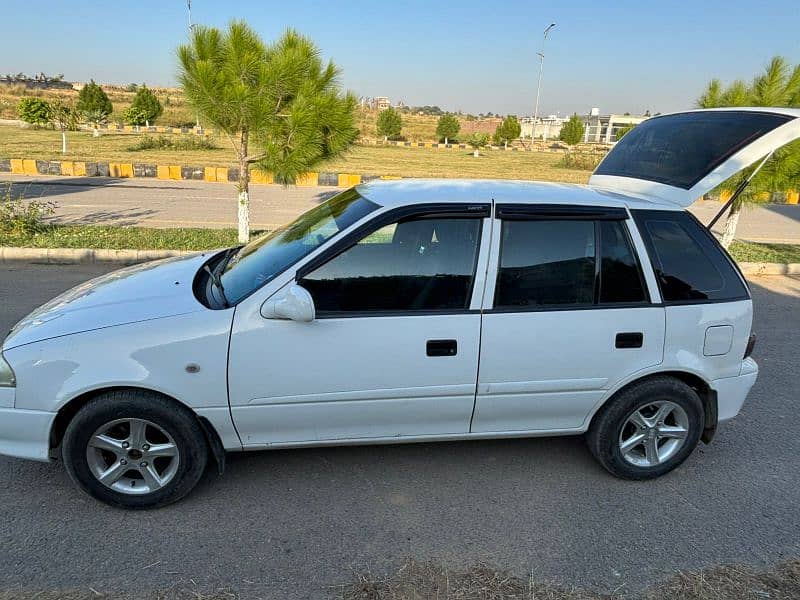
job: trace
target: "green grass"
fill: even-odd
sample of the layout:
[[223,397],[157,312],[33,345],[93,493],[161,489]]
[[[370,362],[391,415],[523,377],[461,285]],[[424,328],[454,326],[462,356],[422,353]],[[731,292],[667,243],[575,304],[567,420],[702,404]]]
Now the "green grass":
[[739,262],[789,263],[800,263],[800,245],[780,244],[758,243],[739,241],[734,241],[729,250],[732,256]]
[[[563,155],[559,153],[529,152],[510,152],[499,150],[482,150],[480,157],[474,157],[470,150],[436,148],[365,146],[355,145],[344,156],[317,167],[318,171],[411,177],[446,177],[516,179],[578,183],[587,183],[590,170],[558,167]],[[145,134],[117,132],[105,132],[95,139],[89,131],[68,132],[68,152],[64,155],[60,154],[61,138],[59,131],[26,129],[13,126],[0,126],[0,158],[25,158],[49,160],[100,161],[173,165],[230,167],[236,163],[235,156],[226,137],[217,137],[210,141],[220,149],[155,148],[138,150],[131,149],[142,144]],[[178,141],[179,134],[163,134],[164,139]]]
[[234,246],[238,243],[236,229],[175,228],[163,229],[132,227],[105,226],[54,225],[48,227],[42,232],[33,234],[0,232],[0,246],[40,248],[66,248],[156,250],[201,250]]
[[[233,246],[237,244],[237,233],[235,229],[175,228],[160,229],[156,228],[83,225],[50,225],[40,233],[0,232],[0,246],[40,248],[67,248],[155,250],[201,250]],[[800,245],[754,243],[735,241],[730,248],[731,255],[740,262],[800,263]]]

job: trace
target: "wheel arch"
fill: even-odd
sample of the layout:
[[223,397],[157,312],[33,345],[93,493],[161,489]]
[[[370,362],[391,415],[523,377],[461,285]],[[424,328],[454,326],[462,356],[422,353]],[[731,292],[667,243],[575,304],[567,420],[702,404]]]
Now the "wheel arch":
[[677,369],[652,372],[633,379],[625,383],[610,393],[606,399],[596,407],[587,424],[587,428],[591,427],[593,421],[602,410],[619,395],[631,387],[647,380],[659,377],[670,377],[682,381],[697,393],[703,405],[705,421],[701,439],[706,444],[710,443],[716,432],[718,412],[717,396],[709,382],[695,372]]
[[200,415],[185,403],[174,397],[159,390],[145,387],[126,385],[119,385],[93,389],[82,393],[72,398],[60,407],[52,424],[48,441],[51,458],[57,458],[57,449],[60,445],[69,424],[78,412],[93,399],[100,395],[108,392],[128,390],[145,392],[158,395],[165,399],[189,410],[198,421],[204,433],[209,449],[214,457],[220,473],[224,472],[225,462],[225,454],[219,433],[208,419]]

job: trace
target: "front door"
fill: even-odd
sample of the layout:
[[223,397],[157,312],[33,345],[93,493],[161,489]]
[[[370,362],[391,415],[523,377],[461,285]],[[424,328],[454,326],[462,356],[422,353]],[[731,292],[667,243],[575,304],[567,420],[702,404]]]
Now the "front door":
[[229,384],[233,419],[245,446],[446,435],[468,433],[474,404],[480,331],[480,300],[484,279],[476,275],[480,254],[485,272],[488,249],[481,253],[482,231],[489,230],[490,220],[473,211],[450,210],[446,214],[424,211],[393,220],[382,216],[350,245],[314,262],[314,266],[300,271],[297,280],[314,298],[316,317],[311,323],[263,319],[255,326],[234,322],[229,361]]
[[662,361],[665,324],[664,307],[650,305],[647,287],[633,249],[624,208],[611,208],[498,205],[499,231],[491,259],[497,279],[487,285],[480,357],[480,372],[472,432],[572,431],[581,427],[594,406],[624,377]]

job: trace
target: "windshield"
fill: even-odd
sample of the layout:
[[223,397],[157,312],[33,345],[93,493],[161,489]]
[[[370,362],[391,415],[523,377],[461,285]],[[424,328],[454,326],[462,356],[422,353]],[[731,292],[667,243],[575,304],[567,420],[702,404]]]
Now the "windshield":
[[363,198],[353,188],[337,195],[320,205],[305,213],[289,224],[255,239],[241,249],[227,264],[221,277],[229,303],[234,304],[266,283],[333,237],[376,209],[377,205]]

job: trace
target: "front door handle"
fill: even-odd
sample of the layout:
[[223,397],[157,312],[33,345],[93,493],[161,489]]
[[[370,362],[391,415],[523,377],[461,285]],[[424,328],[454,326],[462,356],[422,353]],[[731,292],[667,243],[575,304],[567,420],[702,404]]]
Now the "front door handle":
[[438,356],[455,356],[457,353],[457,340],[451,340],[428,340],[426,344],[426,350],[427,356],[435,357]]
[[618,348],[641,348],[643,344],[643,333],[639,332],[624,332],[616,334],[615,347]]

